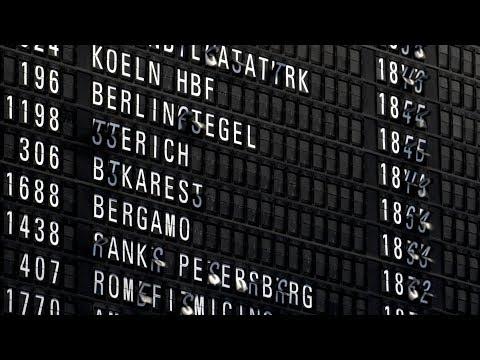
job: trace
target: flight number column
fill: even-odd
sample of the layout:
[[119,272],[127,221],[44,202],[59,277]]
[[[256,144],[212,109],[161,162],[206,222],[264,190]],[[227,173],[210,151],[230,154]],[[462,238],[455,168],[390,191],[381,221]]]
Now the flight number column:
[[3,182],[1,211],[3,219],[1,232],[2,246],[2,280],[4,284],[2,294],[3,312],[24,315],[50,315],[71,314],[75,312],[72,300],[66,292],[75,289],[75,263],[62,253],[72,249],[73,229],[63,215],[73,213],[74,186],[67,179],[73,176],[74,162],[74,150],[64,145],[64,140],[72,135],[72,123],[69,117],[70,106],[64,106],[64,101],[74,101],[74,86],[72,74],[64,71],[62,64],[64,56],[72,48],[55,45],[21,45],[12,49],[4,48],[2,52],[3,71],[1,96],[2,104],[0,131],[2,143],[0,157],[0,170]]

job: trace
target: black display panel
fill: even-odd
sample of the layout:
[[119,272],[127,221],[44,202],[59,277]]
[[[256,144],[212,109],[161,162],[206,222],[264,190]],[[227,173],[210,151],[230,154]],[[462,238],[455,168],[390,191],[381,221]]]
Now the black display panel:
[[0,45],[0,184],[0,313],[23,315],[316,315],[382,315],[479,314],[479,205],[480,87],[480,47],[461,45],[110,45]]

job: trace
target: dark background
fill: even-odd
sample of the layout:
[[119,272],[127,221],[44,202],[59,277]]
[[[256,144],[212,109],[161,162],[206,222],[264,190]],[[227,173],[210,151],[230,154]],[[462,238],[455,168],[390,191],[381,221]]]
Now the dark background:
[[[93,296],[93,267],[149,279],[150,274],[93,258],[83,239],[91,239],[95,230],[121,234],[129,232],[92,222],[92,197],[93,188],[98,188],[91,178],[92,156],[98,151],[106,156],[107,150],[94,149],[90,142],[90,118],[94,115],[162,134],[167,133],[191,144],[191,153],[199,156],[187,170],[169,168],[164,171],[184,175],[204,184],[205,206],[200,210],[185,208],[175,213],[189,215],[196,232],[191,242],[161,241],[165,250],[202,255],[274,275],[279,274],[314,287],[314,307],[306,313],[337,315],[382,315],[386,305],[422,314],[478,314],[478,144],[478,97],[477,80],[480,75],[480,53],[478,47],[462,45],[426,45],[426,60],[422,61],[373,45],[318,45],[238,46],[246,51],[307,69],[310,73],[310,96],[299,95],[274,86],[159,54],[143,46],[125,46],[126,51],[161,61],[162,66],[162,88],[138,90],[182,104],[189,104],[256,126],[257,151],[249,151],[163,128],[92,108],[89,95],[92,78],[118,85],[119,79],[93,72],[87,60],[91,46],[61,46],[61,59],[56,59],[16,47],[2,46],[2,97],[12,94],[18,98],[39,99],[59,105],[64,113],[65,125],[60,136],[2,120],[2,171],[13,169],[62,183],[61,211],[53,211],[6,197],[4,188],[1,210],[14,209],[53,217],[61,223],[63,234],[60,250],[2,235],[2,257],[3,311],[6,311],[6,289],[11,288],[58,297],[64,314],[92,314],[97,307],[126,314],[140,314],[142,309]],[[380,196],[406,204],[426,204],[432,215],[433,232],[427,236],[412,233],[399,226],[380,222]],[[58,173],[20,163],[5,134],[18,138],[19,134],[59,145],[63,153],[63,169]],[[430,255],[435,261],[427,270],[380,256],[380,233],[383,229],[390,234],[423,241],[432,247]],[[378,116],[375,99],[378,91],[424,103],[430,111],[427,131]],[[432,179],[427,200],[406,195],[404,189],[381,188],[378,184],[378,166],[381,161],[428,174]],[[375,63],[378,56],[427,70],[429,77],[421,95],[377,81]],[[425,137],[431,156],[422,164],[378,150],[377,138],[380,127]],[[381,278],[384,269],[431,280],[434,297],[430,305],[422,306],[405,298],[386,294],[382,291]],[[169,67],[193,70],[215,78],[218,86],[215,103],[209,104],[177,94],[171,87],[173,79],[167,75]],[[19,279],[19,255],[22,251],[59,259],[64,267],[58,288]],[[18,86],[19,60],[60,69],[62,77],[60,98]],[[302,314],[299,308],[258,303],[278,314]],[[166,273],[161,283],[191,289],[189,282]],[[250,296],[221,294],[252,307],[257,304]],[[201,293],[219,296],[216,290],[198,285],[194,288]],[[150,236],[129,233],[134,237],[150,243],[157,241]],[[103,186],[102,192],[115,193],[114,189]],[[262,133],[271,139],[262,143]]]

